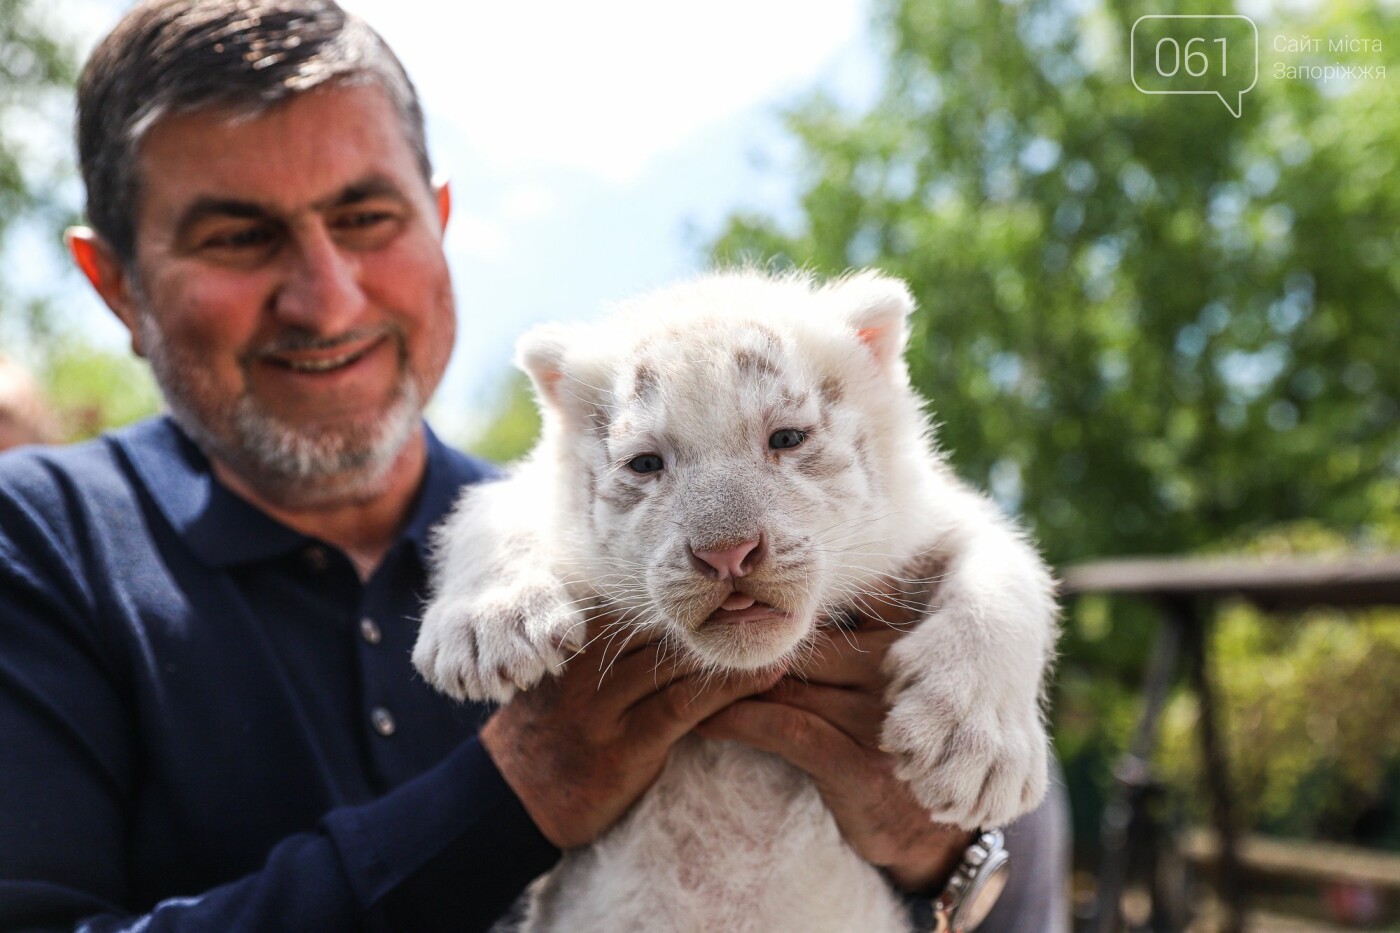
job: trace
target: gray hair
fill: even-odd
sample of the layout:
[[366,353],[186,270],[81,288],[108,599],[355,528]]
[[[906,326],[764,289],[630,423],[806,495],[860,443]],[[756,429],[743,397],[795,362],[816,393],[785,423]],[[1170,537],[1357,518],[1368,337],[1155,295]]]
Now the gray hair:
[[77,144],[86,189],[88,222],[128,269],[136,253],[135,229],[142,188],[137,156],[146,133],[164,117],[211,108],[228,109],[238,116],[255,116],[302,93],[328,84],[377,85],[389,96],[426,183],[432,183],[421,104],[405,69],[381,37],[360,18],[343,10],[332,0],[148,0],[137,5],[96,48],[84,69],[78,88]]

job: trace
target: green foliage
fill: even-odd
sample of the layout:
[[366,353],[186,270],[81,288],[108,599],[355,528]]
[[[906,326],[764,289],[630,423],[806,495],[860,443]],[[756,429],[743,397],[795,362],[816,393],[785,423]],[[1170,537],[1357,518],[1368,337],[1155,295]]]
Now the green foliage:
[[[1066,4],[1051,0],[885,0],[879,20],[893,53],[882,98],[866,113],[848,113],[817,97],[788,117],[803,152],[800,223],[789,228],[763,216],[733,216],[712,249],[717,262],[774,262],[832,275],[869,263],[907,279],[920,302],[909,356],[912,378],[933,401],[945,445],[959,471],[1023,515],[1056,565],[1099,556],[1193,552],[1254,539],[1268,529],[1305,518],[1346,532],[1348,542],[1400,507],[1400,314],[1395,313],[1400,270],[1400,118],[1392,78],[1325,84],[1273,77],[1276,34],[1378,38],[1388,52],[1400,45],[1400,21],[1374,4],[1309,4],[1303,22],[1260,19],[1260,77],[1236,120],[1215,97],[1147,97],[1131,85],[1127,57],[1132,22],[1146,10],[1122,0]],[[1336,724],[1335,747],[1307,755],[1308,697],[1362,706],[1396,673],[1386,621],[1366,616],[1351,629],[1327,620],[1265,639],[1277,655],[1250,674],[1266,621],[1232,609],[1219,636],[1221,674],[1244,721],[1236,752],[1251,754],[1242,779],[1263,822],[1329,832],[1381,785],[1384,760],[1373,752],[1393,731],[1381,711],[1395,709],[1394,692],[1377,693],[1376,716]],[[1055,701],[1056,736],[1080,811],[1096,811],[1113,758],[1131,730],[1154,618],[1144,606],[1082,600],[1068,615]],[[1225,13],[1229,5],[1184,0],[1171,13]],[[1366,651],[1378,656],[1375,677],[1363,670]]]
[[[62,173],[51,153],[35,148],[33,138],[52,128],[54,114],[65,115],[71,110],[71,85],[75,77],[74,54],[61,42],[47,34],[36,13],[41,8],[38,0],[0,0],[0,248],[16,223],[29,218],[57,224],[68,215],[54,197],[51,182]],[[15,307],[0,278],[0,320],[43,312],[42,306]],[[67,133],[60,129],[55,138],[66,139]],[[56,227],[54,241],[58,242]]]
[[540,418],[528,378],[522,373],[516,373],[504,386],[500,399],[494,407],[495,416],[483,432],[467,445],[476,454],[496,463],[508,463],[521,457],[532,447],[540,429]]
[[102,351],[76,339],[54,347],[45,369],[45,386],[51,403],[61,416],[66,440],[79,440],[94,436],[106,429],[126,424],[155,413],[161,406],[161,397],[147,365],[124,352]]
[[[734,218],[713,251],[720,261],[773,255],[828,275],[869,262],[909,279],[921,303],[909,359],[915,381],[932,399],[955,463],[973,481],[990,485],[1030,520],[1051,557],[1060,563],[1097,555],[1191,551],[1238,531],[1304,516],[1323,517],[1345,528],[1362,522],[1392,483],[1400,450],[1400,369],[1384,359],[1400,341],[1400,315],[1394,314],[1400,213],[1400,115],[1386,81],[1359,82],[1344,95],[1263,75],[1238,121],[1214,98],[1148,98],[1127,81],[1126,48],[1136,6],[1113,2],[1081,14],[1061,3],[906,0],[887,4],[883,19],[896,48],[887,93],[870,113],[849,116],[818,99],[791,116],[807,160],[801,228],[789,231],[759,217]],[[1400,38],[1395,22],[1334,4],[1336,23],[1303,31]]]
[[25,152],[19,130],[26,128],[27,118],[54,93],[64,92],[75,78],[72,51],[46,33],[36,19],[37,0],[0,0],[0,244],[9,224],[26,212],[36,210],[47,203],[48,192],[33,189],[24,161]]
[[[1400,611],[1390,608],[1345,613],[1321,608],[1291,616],[1263,613],[1243,603],[1227,607],[1215,622],[1211,656],[1225,722],[1230,768],[1245,821],[1276,834],[1341,839],[1361,837],[1370,843],[1400,848],[1400,817],[1394,796],[1400,785],[1400,669]],[[1158,768],[1174,787],[1188,789],[1198,785],[1200,771],[1195,729],[1199,711],[1193,696],[1175,696],[1164,717]],[[1243,548],[1244,552],[1270,556],[1341,555],[1353,546],[1347,539],[1311,522],[1275,530]],[[1372,528],[1375,545],[1392,549],[1400,545],[1400,512]],[[1187,798],[1182,805],[1203,818],[1203,804]]]
[[[40,0],[0,0],[0,257],[10,235],[25,224],[54,246],[54,261],[61,264],[61,230],[75,220],[73,205],[65,202],[60,192],[73,173],[67,154],[77,56],[65,41],[51,34]],[[92,436],[107,427],[124,424],[158,410],[161,401],[146,366],[123,352],[99,349],[56,312],[52,298],[39,295],[19,297],[4,281],[5,264],[0,264],[0,339],[13,356],[33,367],[55,410],[65,439],[74,440]]]
[[[76,57],[65,41],[51,34],[40,0],[0,0],[0,259],[17,231],[25,227],[53,246],[55,263],[61,262],[61,230],[75,220],[73,207],[60,194],[73,173],[67,154]],[[5,279],[9,261],[0,264],[0,342],[12,357],[34,368],[58,414],[64,436],[73,439],[90,436],[105,426],[122,423],[155,410],[158,403],[150,378],[138,362],[96,349],[56,313],[52,297],[19,294]]]
[[[1400,820],[1380,827],[1372,816],[1395,790],[1391,782],[1400,765],[1400,648],[1400,612],[1379,610],[1346,614],[1318,609],[1295,619],[1272,618],[1240,604],[1222,613],[1216,624],[1212,655],[1227,724],[1229,762],[1243,817],[1251,825],[1282,835],[1348,839],[1360,829],[1377,828],[1382,835],[1372,841],[1400,845]],[[1178,695],[1164,717],[1159,771],[1174,787],[1193,788],[1199,785],[1199,760],[1194,730],[1199,710],[1192,698]],[[1203,820],[1205,807],[1198,799],[1193,808]]]

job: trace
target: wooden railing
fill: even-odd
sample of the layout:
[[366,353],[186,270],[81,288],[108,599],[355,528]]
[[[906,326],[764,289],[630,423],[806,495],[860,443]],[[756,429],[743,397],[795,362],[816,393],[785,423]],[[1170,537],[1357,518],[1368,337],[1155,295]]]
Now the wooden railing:
[[[1095,562],[1071,567],[1064,575],[1062,594],[1070,598],[1092,593],[1140,597],[1158,606],[1161,621],[1143,685],[1143,706],[1129,746],[1115,769],[1116,788],[1105,810],[1102,833],[1102,862],[1096,890],[1094,928],[1099,933],[1118,933],[1122,928],[1121,903],[1130,867],[1158,843],[1147,804],[1154,786],[1150,765],[1158,723],[1180,660],[1184,658],[1188,682],[1200,705],[1198,733],[1213,823],[1210,864],[1216,893],[1222,905],[1220,928],[1237,933],[1245,928],[1246,890],[1243,861],[1214,687],[1206,657],[1207,631],[1216,601],[1239,597],[1269,610],[1299,609],[1317,605],[1343,606],[1400,605],[1400,553],[1342,560],[1293,559],[1138,559]],[[1154,917],[1153,929],[1171,929],[1164,913]],[[1251,840],[1248,852],[1256,855],[1259,847]],[[1166,907],[1154,899],[1154,913]]]

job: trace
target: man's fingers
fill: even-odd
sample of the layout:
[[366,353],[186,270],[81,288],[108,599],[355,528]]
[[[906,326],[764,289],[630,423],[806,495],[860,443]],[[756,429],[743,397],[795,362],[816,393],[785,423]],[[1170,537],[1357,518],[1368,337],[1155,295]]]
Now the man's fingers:
[[621,716],[623,712],[645,697],[663,688],[689,669],[676,659],[674,652],[665,653],[658,642],[639,633],[626,632],[606,644],[602,638],[592,647],[569,662],[560,678],[562,686],[575,702],[588,704],[600,712],[606,711],[615,716]]
[[794,674],[810,682],[835,686],[860,688],[876,692],[883,691],[886,679],[881,670],[884,659],[890,647],[903,634],[895,629],[882,628],[855,631],[843,630],[829,630],[822,632],[813,649],[794,670]]
[[907,580],[900,582],[888,578],[882,586],[857,596],[848,607],[844,615],[850,627],[860,630],[893,628],[907,632],[931,611],[936,584],[929,580]]
[[635,734],[650,736],[671,744],[704,720],[737,700],[760,693],[774,686],[784,674],[780,669],[752,672],[732,672],[722,675],[676,674],[671,682],[652,695],[642,697],[627,711],[628,729],[635,730]]
[[821,784],[831,781],[838,769],[847,768],[856,756],[867,754],[858,744],[834,725],[819,716],[800,708],[762,700],[742,700],[729,706],[696,727],[695,731],[706,738],[732,740],[775,754],[814,777]]
[[637,652],[657,643],[660,633],[650,629],[639,629],[628,624],[620,617],[607,615],[590,619],[585,628],[583,646],[574,657],[584,656],[602,660],[594,662],[603,667],[621,657]]
[[761,699],[799,709],[815,715],[833,725],[853,741],[870,749],[878,749],[881,728],[887,708],[879,696],[865,691],[805,683],[792,678],[786,678],[763,695]]

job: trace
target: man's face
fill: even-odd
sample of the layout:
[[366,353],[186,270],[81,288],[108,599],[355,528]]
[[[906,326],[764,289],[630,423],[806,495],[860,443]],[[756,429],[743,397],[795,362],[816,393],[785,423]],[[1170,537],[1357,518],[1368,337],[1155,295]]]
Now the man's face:
[[421,410],[445,370],[456,329],[450,280],[440,242],[448,208],[444,191],[436,197],[423,178],[388,98],[375,86],[328,88],[310,92],[255,118],[236,118],[219,110],[169,117],[154,125],[140,149],[141,191],[136,243],[133,328],[135,346],[148,357],[175,416],[214,459],[267,495],[303,498],[372,482],[387,470],[417,429]]

